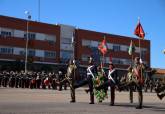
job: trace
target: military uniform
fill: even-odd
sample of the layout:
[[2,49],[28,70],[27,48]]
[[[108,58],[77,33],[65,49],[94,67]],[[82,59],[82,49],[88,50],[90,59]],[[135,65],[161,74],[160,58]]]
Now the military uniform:
[[69,102],[75,102],[76,101],[75,98],[75,90],[74,86],[75,80],[75,75],[76,71],[75,71],[77,67],[76,66],[74,62],[75,61],[70,60],[69,63],[67,70],[66,77],[66,78],[68,82],[70,87],[71,97],[71,101]]
[[155,90],[159,99],[162,100],[163,98],[164,96],[165,98],[165,85],[162,85],[157,87],[156,86]]
[[108,81],[107,79],[104,83],[97,87],[94,88],[97,90],[99,90],[107,88],[109,85],[111,87],[110,91],[111,95],[110,105],[113,106],[114,105],[115,97],[115,86],[117,86],[119,81],[117,74],[117,71],[116,71],[114,66],[111,62],[109,65],[108,76]]
[[92,63],[94,62],[92,58],[90,56],[89,60],[89,64],[87,68],[87,75],[86,79],[82,80],[79,84],[74,85],[74,88],[76,88],[86,85],[87,83],[89,87],[90,97],[90,104],[94,104],[94,99],[93,84],[93,80],[97,74],[97,67]]
[[124,89],[122,88],[133,86],[131,87],[135,86],[137,88],[138,94],[138,106],[135,108],[140,109],[142,108],[143,98],[142,88],[144,83],[144,79],[143,75],[145,68],[145,67],[141,62],[140,64],[140,59],[141,58],[137,57],[136,56],[134,66],[130,69],[132,69],[132,72],[127,72],[132,74],[130,76],[130,77],[128,76],[129,81],[128,81],[124,83],[120,84],[120,90]]

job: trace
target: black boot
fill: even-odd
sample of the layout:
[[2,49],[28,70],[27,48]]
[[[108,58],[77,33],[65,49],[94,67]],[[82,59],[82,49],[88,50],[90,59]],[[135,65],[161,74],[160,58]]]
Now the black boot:
[[161,101],[163,97],[163,95],[161,94],[157,94],[158,97]]
[[89,90],[90,89],[86,89],[84,90],[88,95]]
[[140,105],[135,108],[137,109],[142,109],[142,105],[141,107]]

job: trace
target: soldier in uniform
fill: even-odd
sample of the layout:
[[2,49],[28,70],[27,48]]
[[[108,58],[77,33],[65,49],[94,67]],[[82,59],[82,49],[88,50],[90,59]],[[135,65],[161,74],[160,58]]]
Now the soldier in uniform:
[[111,89],[111,98],[110,105],[113,106],[114,105],[115,97],[115,86],[119,85],[118,84],[119,79],[118,78],[117,73],[115,69],[115,67],[111,61],[109,64],[108,76],[108,80],[104,82],[104,83],[97,87],[95,87],[96,90],[100,90],[108,87],[109,86],[111,87],[110,91]]
[[89,87],[90,97],[90,103],[88,104],[94,104],[94,99],[93,84],[93,80],[95,77],[96,75],[97,77],[97,68],[94,64],[93,58],[91,57],[89,57],[89,59],[88,64],[89,64],[87,68],[87,75],[86,79],[82,80],[79,84],[75,85],[74,84],[74,88],[76,88],[86,85],[87,83]]
[[143,75],[145,68],[144,63],[143,65],[142,60],[140,63],[140,58],[138,57],[136,57],[134,63],[134,65],[132,69],[132,77],[133,79],[131,81],[127,82],[124,84],[120,85],[119,89],[120,87],[120,91],[121,89],[134,84],[136,86],[138,93],[138,102],[139,102],[137,107],[135,108],[138,109],[142,109],[143,97],[142,89],[144,82],[144,80],[143,77],[144,79]]
[[[70,60],[68,66],[66,75],[66,79],[68,82],[70,87],[71,95],[71,101],[70,102],[72,103],[76,101],[75,98],[75,90],[74,86],[75,80],[76,68],[77,68],[75,64],[75,61],[74,60]],[[65,83],[67,82],[65,81],[64,81]]]
[[159,99],[162,100],[163,98],[164,96],[165,98],[165,85],[162,84],[162,85],[155,88],[155,90]]

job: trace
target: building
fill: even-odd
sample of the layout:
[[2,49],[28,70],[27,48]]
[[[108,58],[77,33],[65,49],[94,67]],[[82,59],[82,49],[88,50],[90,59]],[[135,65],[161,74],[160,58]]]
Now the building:
[[156,71],[154,75],[153,76],[154,81],[155,80],[159,80],[163,82],[164,84],[165,82],[165,69],[155,68]]
[[[34,66],[34,64],[47,65],[49,66],[50,64],[55,65],[59,65],[65,63],[69,59],[74,57],[78,61],[80,65],[87,65],[87,58],[92,55],[97,56],[94,50],[97,50],[98,44],[102,41],[104,36],[105,36],[107,44],[108,49],[108,53],[105,55],[104,59],[105,67],[109,63],[110,53],[112,57],[112,62],[119,68],[127,68],[132,60],[132,56],[128,55],[128,50],[131,40],[133,41],[136,46],[136,49],[133,58],[136,56],[139,56],[139,39],[123,36],[115,35],[87,30],[77,28],[73,26],[64,25],[60,24],[56,25],[39,22],[28,20],[4,16],[0,15],[0,56],[1,68],[2,70],[6,62],[8,63],[15,62],[24,64],[25,58],[25,53],[27,34],[27,21],[28,23],[28,39],[29,37],[28,46],[28,66],[30,70],[30,66]],[[144,64],[145,63],[150,67],[150,40],[141,40],[141,53]],[[73,37],[75,42],[73,47],[72,43]],[[35,69],[34,67],[31,69]]]

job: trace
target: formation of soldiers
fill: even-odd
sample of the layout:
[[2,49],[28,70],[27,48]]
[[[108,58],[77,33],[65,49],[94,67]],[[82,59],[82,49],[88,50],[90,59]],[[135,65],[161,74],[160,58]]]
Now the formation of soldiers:
[[128,72],[126,76],[120,77],[118,76],[117,71],[115,67],[111,61],[109,64],[109,68],[108,70],[104,70],[102,66],[96,66],[94,62],[93,58],[89,57],[88,65],[86,71],[86,78],[85,78],[78,83],[76,83],[76,79],[75,76],[79,73],[77,69],[77,67],[74,60],[70,60],[68,64],[68,68],[66,69],[66,73],[60,70],[56,75],[54,72],[52,73],[36,72],[32,72],[24,73],[23,71],[19,72],[12,72],[14,71],[8,72],[6,71],[0,72],[0,86],[4,87],[21,88],[29,88],[34,89],[32,88],[41,89],[39,88],[46,89],[46,88],[53,89],[57,89],[61,92],[63,85],[65,90],[67,89],[67,84],[70,88],[71,94],[71,101],[69,102],[73,103],[76,102],[75,91],[75,89],[81,87],[87,84],[89,88],[84,91],[89,94],[90,98],[90,104],[94,104],[95,103],[94,98],[96,97],[98,101],[98,102],[102,102],[107,96],[108,87],[110,87],[110,104],[112,107],[115,103],[115,90],[121,91],[129,89],[130,93],[130,101],[132,104],[133,100],[133,92],[136,91],[138,92],[138,105],[135,107],[138,109],[142,109],[143,103],[143,88],[146,92],[149,84],[149,86],[151,93],[154,87],[154,84],[156,84],[156,87],[155,90],[157,94],[158,98],[162,99],[165,95],[165,85],[160,84],[158,80],[157,83],[152,83],[154,82],[152,81],[147,81],[145,80],[143,75],[145,71],[145,65],[141,62],[139,57],[136,57],[133,65],[132,65],[128,68]]
[[29,72],[25,73],[24,71],[19,72],[15,72],[11,71],[10,72],[6,71],[2,71],[1,73],[0,71],[0,87],[4,87],[19,88],[23,88],[40,89],[53,89],[61,91],[64,86],[65,91],[67,88],[67,83],[63,82],[64,83],[59,83],[60,81],[64,79],[64,73],[63,75],[62,71],[58,71],[60,72],[56,74],[53,72],[48,73],[42,72]]
[[[120,91],[124,90],[127,88],[129,88],[130,94],[130,101],[132,104],[133,100],[133,87],[135,87],[138,93],[138,104],[136,107],[136,109],[142,109],[143,105],[143,89],[145,86],[145,81],[144,77],[145,69],[146,68],[142,61],[141,61],[139,57],[136,57],[134,63],[134,64],[129,67],[127,75],[125,76],[125,80],[123,80],[118,76],[114,65],[112,64],[114,63],[109,63],[109,68],[108,73],[105,72],[103,68],[101,68],[101,76],[104,80],[103,82],[98,85],[95,84],[96,80],[97,80],[98,83],[98,77],[100,77],[98,74],[99,72],[97,66],[96,67],[93,60],[90,56],[88,63],[87,72],[86,78],[79,83],[77,84],[73,84],[72,82],[72,88],[75,89],[81,87],[87,84],[88,84],[89,88],[89,89],[84,90],[88,93],[88,91],[90,96],[90,100],[89,104],[94,104],[94,95],[96,95],[96,99],[101,97],[97,97],[97,94],[95,94],[95,90],[96,91],[104,91],[101,93],[107,93],[108,88],[110,85],[110,90],[111,96],[110,105],[113,106],[115,101],[115,91],[116,89]],[[165,96],[165,92],[161,92],[165,90],[165,85],[164,85],[160,87],[156,87],[155,91],[157,92],[157,96],[161,99]],[[75,97],[71,97],[71,101],[74,101],[75,103]],[[72,91],[71,94],[74,94],[73,96],[75,96],[75,90],[74,89],[74,93]],[[150,90],[152,91],[153,87],[153,85]],[[70,81],[74,80],[72,76],[72,80]],[[101,77],[100,79],[99,81],[101,82]],[[145,90],[146,92],[146,89]]]

